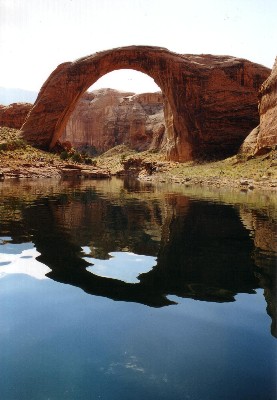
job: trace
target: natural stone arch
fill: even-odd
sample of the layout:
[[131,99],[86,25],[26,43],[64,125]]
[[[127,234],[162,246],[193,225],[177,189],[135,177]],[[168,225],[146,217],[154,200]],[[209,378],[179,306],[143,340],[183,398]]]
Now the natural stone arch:
[[22,134],[25,139],[40,148],[49,149],[53,148],[60,136],[77,102],[85,91],[103,75],[118,69],[133,69],[144,73],[151,77],[161,89],[165,98],[165,117],[168,139],[167,151],[168,159],[180,161],[191,160],[200,154],[204,155],[235,152],[250,130],[258,124],[257,99],[257,93],[261,84],[269,74],[269,69],[249,61],[228,56],[196,55],[180,55],[159,47],[139,46],[130,46],[100,52],[74,61],[61,64],[52,73],[41,88],[37,99],[26,121],[22,127]]

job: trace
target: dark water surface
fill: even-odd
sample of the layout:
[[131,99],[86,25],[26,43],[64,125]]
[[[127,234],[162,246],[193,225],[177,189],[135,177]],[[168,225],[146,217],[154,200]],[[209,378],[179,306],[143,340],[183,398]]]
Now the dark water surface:
[[109,181],[75,183],[52,181],[0,183],[0,398],[4,400],[50,400],[71,399],[138,400],[186,400],[274,400],[276,396],[276,195],[217,191],[177,187],[144,185],[114,179]]

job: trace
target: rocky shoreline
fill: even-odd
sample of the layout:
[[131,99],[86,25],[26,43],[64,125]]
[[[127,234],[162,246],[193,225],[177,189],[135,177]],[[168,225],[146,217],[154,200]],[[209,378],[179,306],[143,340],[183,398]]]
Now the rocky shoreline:
[[67,164],[51,164],[47,165],[46,163],[43,162],[32,165],[28,164],[29,163],[19,165],[14,167],[8,166],[5,167],[1,166],[0,169],[0,180],[9,179],[25,179],[48,178],[60,178],[67,179],[71,178],[98,179],[106,179],[111,177],[110,171],[101,168],[86,166]]
[[224,187],[228,187],[233,189],[237,189],[243,191],[264,190],[271,191],[277,191],[277,179],[269,179],[266,177],[260,180],[255,180],[247,178],[242,178],[232,179],[217,177],[204,178],[188,177],[183,178],[172,175],[173,176],[144,176],[139,176],[139,180],[144,182],[161,183],[173,183],[183,185],[186,187],[194,186],[209,187],[219,188]]
[[[255,159],[242,162],[238,162],[235,157],[226,160],[196,164],[176,163],[163,160],[162,154],[142,153],[131,152],[128,156],[120,152],[117,154],[113,153],[96,158],[95,165],[88,165],[63,161],[57,155],[44,153],[37,150],[26,162],[26,154],[17,152],[4,153],[0,151],[0,181],[48,179],[53,178],[62,180],[109,179],[113,176],[125,178],[129,176],[142,182],[153,183],[176,184],[191,187],[195,186],[217,188],[226,187],[237,189],[241,191],[277,191],[277,154],[275,150],[268,155]],[[127,164],[132,164],[134,168],[126,167]],[[123,160],[126,156],[125,168]]]

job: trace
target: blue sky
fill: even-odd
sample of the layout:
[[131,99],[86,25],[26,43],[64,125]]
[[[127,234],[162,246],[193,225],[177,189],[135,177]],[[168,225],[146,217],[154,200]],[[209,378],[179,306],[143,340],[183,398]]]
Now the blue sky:
[[[0,87],[13,87],[32,90],[39,90],[42,84],[57,65],[99,51],[127,45],[152,45],[165,47],[174,52],[199,54],[204,53],[231,55],[244,58],[271,67],[277,54],[277,31],[276,26],[277,0],[102,0],[0,0]],[[144,75],[130,71],[119,71],[105,76],[92,87],[113,87],[119,89],[138,92],[156,90],[154,82]]]

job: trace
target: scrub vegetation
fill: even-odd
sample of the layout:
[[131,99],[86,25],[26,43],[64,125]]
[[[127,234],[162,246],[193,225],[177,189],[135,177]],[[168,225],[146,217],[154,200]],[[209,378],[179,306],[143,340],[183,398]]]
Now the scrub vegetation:
[[[166,161],[165,153],[159,153],[151,151],[137,152],[124,145],[120,145],[113,148],[101,155],[93,158],[77,152],[73,149],[69,151],[62,151],[58,154],[39,150],[27,144],[20,136],[20,131],[10,128],[0,127],[0,174],[6,168],[18,168],[29,164],[33,166],[39,164],[40,168],[52,166],[60,167],[69,162],[76,164],[88,164],[109,170],[111,174],[118,175],[126,173],[126,165],[139,165],[136,176],[142,180],[165,182],[174,182],[187,185],[198,184],[209,186],[232,186],[251,190],[257,188],[277,190],[277,149],[266,154],[253,158],[245,159],[238,155],[219,161],[206,162],[196,161],[181,163]],[[147,164],[147,168],[140,167]],[[149,168],[152,164],[153,168]]]

